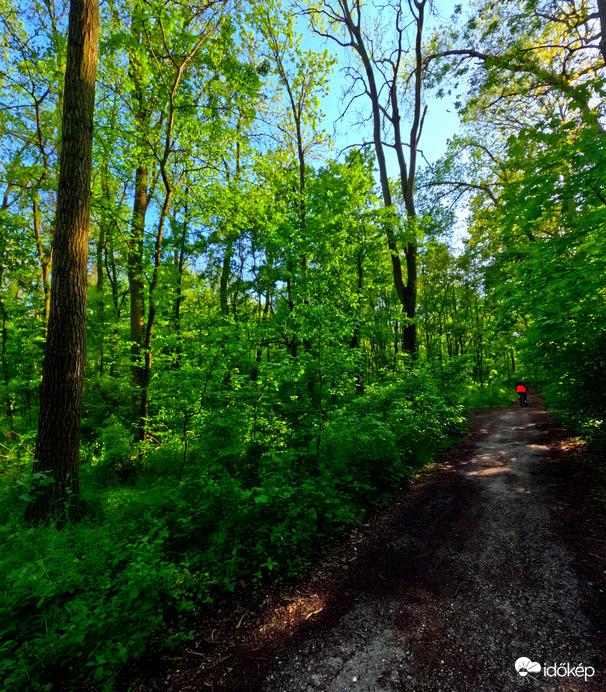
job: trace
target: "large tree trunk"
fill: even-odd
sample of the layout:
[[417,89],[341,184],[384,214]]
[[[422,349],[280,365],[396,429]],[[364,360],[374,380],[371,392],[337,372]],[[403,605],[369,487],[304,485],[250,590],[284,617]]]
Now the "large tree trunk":
[[35,499],[28,505],[26,519],[37,521],[47,518],[53,511],[62,512],[69,501],[75,510],[79,487],[79,449],[83,380],[86,346],[87,268],[90,203],[90,185],[92,162],[92,139],[99,17],[97,0],[71,0],[65,80],[61,157],[52,266],[51,297],[47,339],[40,396],[40,413],[33,473],[44,473],[51,482],[44,484],[37,480],[34,489]]

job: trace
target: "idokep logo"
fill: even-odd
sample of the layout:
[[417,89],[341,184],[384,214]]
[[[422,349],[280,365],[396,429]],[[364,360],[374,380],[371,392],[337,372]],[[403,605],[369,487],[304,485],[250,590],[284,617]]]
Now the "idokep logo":
[[527,676],[530,673],[541,673],[541,665],[536,662],[532,662],[529,658],[525,657],[521,657],[516,660],[515,664],[515,668],[519,675],[523,677]]
[[587,681],[595,675],[595,669],[590,666],[586,666],[582,664],[572,665],[570,663],[552,664],[546,664],[542,666],[539,662],[534,662],[530,659],[526,657],[519,657],[515,663],[515,669],[521,677],[525,677],[529,675],[533,678],[542,671],[544,677],[550,678],[559,677],[571,677],[580,678]]

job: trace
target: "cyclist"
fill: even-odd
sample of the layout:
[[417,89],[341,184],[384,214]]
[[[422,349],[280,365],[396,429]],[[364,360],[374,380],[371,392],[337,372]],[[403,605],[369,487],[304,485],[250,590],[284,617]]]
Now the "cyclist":
[[522,381],[518,381],[517,386],[516,384],[516,389],[521,406],[527,406],[527,387]]

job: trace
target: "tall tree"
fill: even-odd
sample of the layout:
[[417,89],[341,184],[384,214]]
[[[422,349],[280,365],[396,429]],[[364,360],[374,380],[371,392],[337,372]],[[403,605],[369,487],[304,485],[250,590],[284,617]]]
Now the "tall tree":
[[[134,185],[134,196],[131,227],[129,235],[127,259],[130,305],[131,377],[133,388],[132,415],[138,440],[143,438],[145,428],[141,423],[140,410],[140,392],[145,389],[145,376],[141,361],[145,341],[144,270],[144,240],[146,215],[149,204],[148,173],[145,148],[137,141],[137,164]],[[131,27],[133,44],[137,47],[129,55],[129,76],[133,84],[132,95],[132,106],[136,131],[139,139],[143,138],[150,125],[151,108],[148,103],[149,97],[145,90],[145,81],[144,70],[141,65],[141,47],[144,40],[142,35],[143,19],[134,7]]]
[[[381,10],[381,21],[373,18],[368,8],[355,0],[339,0],[335,3],[325,1],[312,10],[316,32],[355,52],[358,62],[349,68],[351,104],[361,96],[368,97],[370,104],[373,138],[386,214],[385,231],[392,261],[394,284],[406,317],[403,335],[404,350],[411,353],[417,352],[416,308],[417,296],[417,259],[418,251],[416,231],[415,181],[419,141],[421,136],[426,108],[423,104],[423,36],[428,0],[389,1]],[[403,239],[398,235],[393,193],[388,176],[386,151],[389,147],[395,151],[398,163],[400,190],[405,211],[407,229]],[[403,106],[407,98],[409,102],[410,127],[407,140],[402,126]],[[404,278],[401,255],[402,249],[405,257],[406,277]]]
[[[320,98],[326,95],[328,79],[335,61],[326,50],[321,53],[301,49],[302,36],[297,34],[293,13],[269,3],[256,9],[254,22],[262,38],[261,55],[268,60],[276,79],[279,99],[285,101],[285,107],[280,109],[279,120],[275,124],[279,134],[277,138],[287,157],[287,167],[298,172],[291,182],[294,195],[295,224],[291,231],[300,243],[292,242],[293,247],[300,246],[298,252],[288,260],[286,281],[288,304],[291,315],[296,321],[300,305],[305,305],[304,314],[309,312],[310,300],[308,286],[310,240],[307,228],[307,210],[306,189],[309,163],[308,159],[313,151],[326,144],[327,137],[318,124],[322,115],[320,108]],[[307,334],[301,338],[294,328],[291,336],[285,335],[292,356],[297,357],[301,340],[306,355],[312,350],[312,341]],[[308,371],[307,376],[307,386],[311,400],[315,398],[315,385],[313,371]]]
[[63,510],[68,500],[76,502],[79,488],[79,448],[84,367],[86,347],[87,269],[94,102],[99,21],[98,0],[70,0],[68,43],[63,104],[62,143],[52,267],[51,293],[47,340],[40,397],[41,401],[34,473],[44,474],[48,483],[41,483],[34,499],[27,509],[26,517],[31,520],[43,520],[56,510]]

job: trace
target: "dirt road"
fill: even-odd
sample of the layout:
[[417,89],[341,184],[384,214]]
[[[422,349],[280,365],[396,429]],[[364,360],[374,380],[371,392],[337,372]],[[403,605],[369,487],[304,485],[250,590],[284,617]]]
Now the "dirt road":
[[512,408],[478,411],[471,439],[400,495],[393,508],[359,531],[280,604],[268,603],[239,647],[218,666],[189,678],[197,689],[245,689],[263,692],[353,692],[407,691],[491,692],[517,690],[606,690],[606,669],[604,665],[606,543],[604,510],[586,487],[587,470],[573,444],[544,411],[539,395],[530,395],[528,409]]

